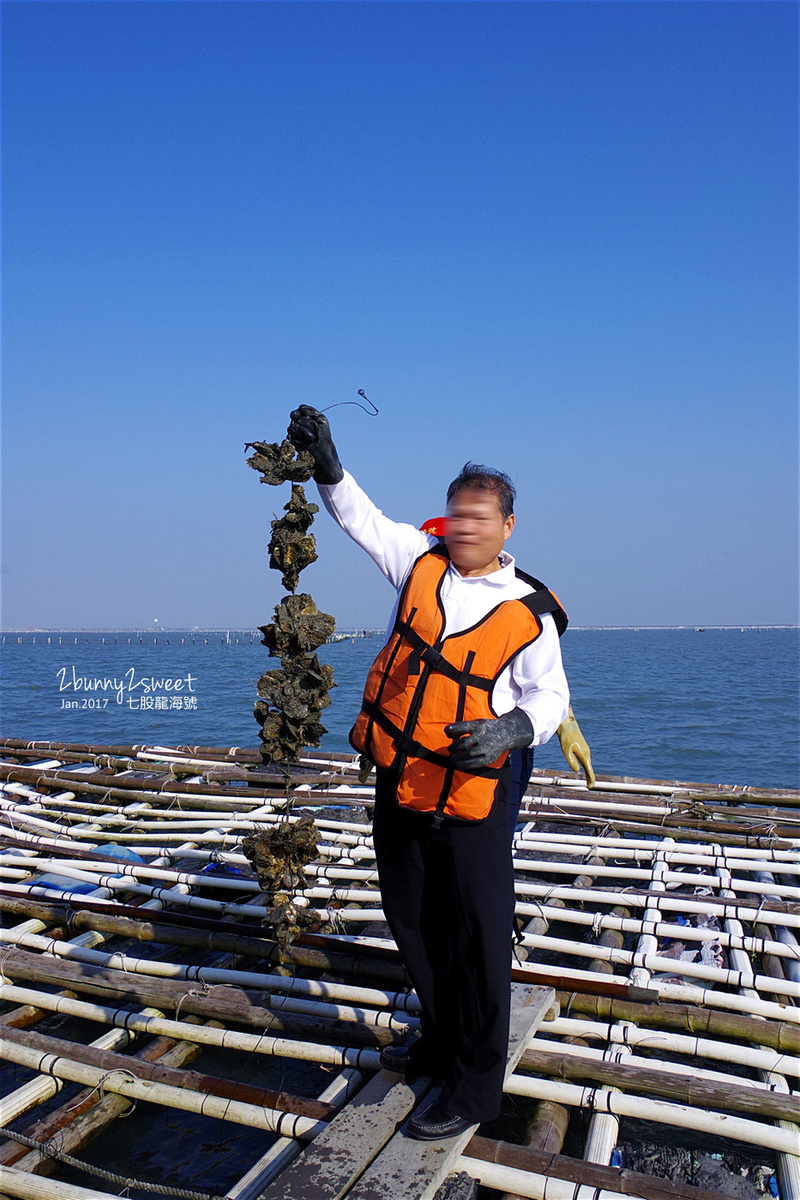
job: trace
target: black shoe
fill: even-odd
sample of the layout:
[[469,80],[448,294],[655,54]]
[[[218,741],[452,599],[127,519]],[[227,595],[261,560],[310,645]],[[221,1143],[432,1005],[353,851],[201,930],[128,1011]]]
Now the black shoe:
[[379,1059],[382,1067],[395,1072],[403,1074],[419,1067],[421,1061],[422,1047],[420,1039],[417,1038],[409,1043],[390,1045],[381,1049]]
[[413,1138],[420,1140],[437,1140],[450,1138],[458,1135],[473,1127],[476,1123],[452,1113],[439,1101],[435,1101],[411,1119],[407,1127],[409,1135]]

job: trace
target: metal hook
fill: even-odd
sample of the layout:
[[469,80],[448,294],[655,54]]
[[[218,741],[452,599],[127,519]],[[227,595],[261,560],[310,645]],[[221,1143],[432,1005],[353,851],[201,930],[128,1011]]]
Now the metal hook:
[[353,401],[337,402],[319,411],[324,412],[330,411],[333,408],[346,405],[354,405],[360,408],[371,417],[379,414],[378,408],[366,395],[364,389],[358,389],[358,394],[370,405],[369,409],[359,402]]

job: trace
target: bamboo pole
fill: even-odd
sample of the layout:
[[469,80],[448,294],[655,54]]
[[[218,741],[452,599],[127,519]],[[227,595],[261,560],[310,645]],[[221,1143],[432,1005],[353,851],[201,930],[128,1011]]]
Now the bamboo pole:
[[719,1137],[729,1138],[795,1155],[800,1155],[800,1132],[792,1132],[745,1118],[721,1114],[637,1095],[558,1082],[551,1079],[541,1080],[514,1074],[507,1079],[504,1090],[510,1094],[548,1100],[597,1112],[646,1119],[681,1128],[690,1128]]
[[641,1030],[631,1022],[611,1025],[585,1020],[558,1017],[555,1021],[542,1025],[542,1032],[560,1036],[575,1036],[606,1041],[613,1045],[633,1047],[637,1046],[695,1057],[702,1057],[772,1071],[782,1068],[788,1073],[800,1075],[800,1059],[768,1048],[755,1048],[715,1039],[694,1037],[670,1032]]
[[[705,1066],[698,1067],[696,1058],[690,1058],[686,1062],[634,1054],[635,1045],[628,1047],[631,1052],[620,1058],[618,1045],[615,1041],[605,1047],[589,1044],[597,1040],[606,1043],[607,1039],[598,1032],[587,1039],[581,1034],[564,1035],[562,1042],[542,1035],[543,1025],[531,1041],[530,1048],[536,1051],[548,1051],[558,1055],[567,1052],[585,1059],[603,1063],[623,1061],[627,1065],[659,1070],[682,1077],[695,1077],[726,1086],[731,1083],[759,1091],[770,1090],[770,1086],[761,1080],[738,1074],[732,1075],[729,1070],[717,1070]],[[659,1038],[653,1048],[670,1053],[668,1038],[662,1043]],[[760,1052],[758,1047],[747,1047],[745,1053]],[[555,1034],[559,1031],[546,1027],[545,1032]],[[645,1054],[650,1047],[645,1043],[643,1047]],[[775,1056],[775,1063],[781,1063],[780,1056]],[[729,1061],[738,1063],[738,1059],[732,1057]],[[524,1060],[520,1065],[520,1070],[524,1070]]]
[[[402,1023],[386,1013],[383,1021],[370,1022],[357,1019],[354,1010],[279,997],[269,997],[240,990],[195,988],[183,981],[136,976],[121,971],[58,963],[13,960],[9,957],[3,961],[3,972],[6,976],[23,978],[42,983],[69,981],[76,992],[122,1001],[133,999],[161,1010],[190,1013],[252,1028],[325,1039],[335,1044],[379,1048],[394,1041],[396,1032],[402,1034],[418,1025],[413,1017]],[[269,998],[269,1008],[257,1002]]]
[[[779,1020],[766,1020],[753,1016],[722,1012],[699,1006],[663,1003],[655,1006],[645,1005],[577,992],[573,993],[561,992],[558,996],[562,1009],[594,1018],[604,1026],[625,1021],[655,1029],[673,1029],[711,1038],[751,1040],[773,1049],[780,1054],[800,1054],[800,1029],[796,1024]],[[686,1051],[691,1054],[700,1054],[698,1049]],[[783,1010],[788,1014],[793,1010]]]
[[[260,989],[271,995],[276,992],[323,1001],[342,1001],[341,1005],[329,1005],[327,1015],[336,1015],[332,1008],[343,1009],[348,1005],[356,1015],[350,1019],[369,1019],[370,1010],[376,1010],[374,1018],[377,1024],[391,1024],[391,1014],[408,1011],[417,1014],[421,1009],[415,993],[389,991],[339,983],[325,983],[312,979],[214,967],[193,966],[173,961],[166,962],[95,950],[33,934],[16,934],[11,930],[0,930],[0,940],[25,948],[8,954],[3,960],[1,970],[9,974],[32,966],[36,957],[28,951],[42,951],[54,958],[69,959],[92,966],[145,976],[181,981],[198,982],[203,985],[226,985],[242,989]],[[83,971],[84,976],[90,976],[92,971]]]
[[220,1098],[253,1107],[264,1107],[309,1118],[314,1121],[328,1121],[333,1113],[330,1107],[302,1097],[182,1069],[177,1069],[109,1051],[29,1031],[5,1028],[0,1039],[0,1057],[12,1056],[17,1051],[39,1056],[42,1063],[52,1056],[56,1063],[60,1056],[72,1062],[113,1074],[124,1072],[140,1081],[196,1093],[215,1099]]
[[[293,963],[297,966],[367,979],[372,983],[383,981],[394,985],[396,990],[409,987],[408,977],[400,964],[373,958],[366,960],[357,954],[345,954],[333,950],[328,953],[294,944],[281,949],[275,940],[229,932],[229,923],[200,921],[201,925],[209,924],[213,927],[209,930],[178,924],[174,913],[150,913],[147,920],[141,919],[133,906],[114,905],[113,911],[135,914],[131,916],[119,916],[82,910],[75,912],[66,905],[25,900],[16,901],[0,895],[0,910],[44,917],[52,924],[67,926],[71,929],[87,929],[147,942],[229,953],[260,960]],[[195,920],[187,916],[183,920]]]
[[549,1185],[555,1180],[562,1180],[579,1186],[563,1196],[563,1200],[584,1198],[583,1188],[588,1189],[587,1198],[596,1193],[643,1197],[647,1200],[726,1200],[725,1194],[651,1175],[646,1175],[622,1168],[605,1166],[574,1159],[554,1152],[544,1151],[534,1147],[523,1147],[483,1137],[476,1134],[467,1145],[458,1166],[474,1175],[473,1162],[492,1162],[511,1167],[539,1180],[536,1191],[525,1191],[526,1196],[535,1196],[539,1200],[551,1195]]
[[352,1048],[243,1032],[229,1029],[217,1022],[204,1025],[189,1024],[187,1020],[169,1020],[160,1015],[152,1016],[126,1008],[116,1008],[78,1000],[69,995],[47,993],[11,985],[0,985],[0,998],[9,1002],[36,1004],[41,1010],[66,1014],[81,1019],[108,1024],[139,1034],[157,1035],[174,1041],[189,1040],[196,1044],[260,1054],[374,1071],[379,1069],[379,1054],[377,1050]]
[[12,1167],[0,1166],[0,1188],[4,1194],[24,1200],[119,1200],[119,1196],[92,1188],[86,1188],[52,1179],[45,1180]]
[[[42,1075],[31,1080],[0,1099],[0,1125],[8,1126],[25,1112],[49,1099],[63,1088],[64,1084],[62,1080],[48,1075]],[[123,1048],[129,1044],[134,1036],[125,1030],[112,1030],[90,1043],[95,1047],[102,1050],[115,1050]],[[146,1010],[148,1015],[156,1015],[157,1010]],[[3,1040],[3,1031],[0,1029],[0,1046]]]
[[[98,1088],[84,1090],[68,1102],[22,1131],[26,1137],[44,1144],[51,1138],[58,1134],[58,1149],[71,1155],[97,1136],[117,1117],[130,1111],[131,1103],[120,1096],[101,1096]],[[189,1041],[176,1042],[164,1037],[158,1038],[136,1053],[135,1057],[150,1062],[157,1061],[169,1066],[180,1067],[197,1058],[201,1046]],[[40,1174],[50,1174],[56,1161],[44,1151],[29,1150],[16,1141],[7,1141],[0,1146],[0,1163]]]
[[[169,1084],[132,1077],[129,1064],[125,1067],[106,1068],[73,1060],[59,1053],[57,1046],[53,1052],[41,1051],[18,1042],[20,1031],[7,1031],[0,1042],[0,1052],[4,1059],[29,1069],[54,1075],[59,1079],[96,1086],[132,1099],[139,1099],[199,1114],[206,1115],[273,1132],[304,1138],[313,1137],[325,1127],[325,1122],[286,1111]],[[16,1034],[13,1042],[8,1036],[9,1032]]]
[[[780,1119],[797,1121],[800,1117],[800,1099],[734,1083],[724,1085],[706,1080],[699,1074],[685,1078],[676,1077],[668,1072],[621,1062],[594,1061],[572,1054],[536,1048],[533,1043],[525,1052],[520,1066],[524,1069],[567,1080],[587,1080],[604,1084],[624,1091],[631,1090],[668,1098],[692,1107],[711,1107],[730,1112],[739,1112],[774,1120]],[[800,1076],[800,1061],[795,1071]]]

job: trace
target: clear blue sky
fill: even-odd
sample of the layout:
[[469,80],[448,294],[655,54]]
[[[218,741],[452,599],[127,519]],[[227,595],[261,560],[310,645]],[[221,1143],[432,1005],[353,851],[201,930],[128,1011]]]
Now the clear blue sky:
[[[797,212],[798,7],[792,3],[7,3],[3,3],[3,450],[4,454],[3,625],[7,627],[246,626],[267,621],[282,588],[265,560],[270,520],[289,496],[263,486],[243,462],[246,440],[280,440],[292,406],[352,400],[361,386],[381,409],[375,420],[350,407],[329,414],[343,461],[388,514],[417,523],[442,511],[445,486],[469,457],[506,469],[518,483],[517,530],[510,546],[521,565],[556,588],[576,624],[774,623],[798,621]],[[301,582],[342,625],[383,623],[392,601],[388,585],[321,513],[315,525],[321,558]]]

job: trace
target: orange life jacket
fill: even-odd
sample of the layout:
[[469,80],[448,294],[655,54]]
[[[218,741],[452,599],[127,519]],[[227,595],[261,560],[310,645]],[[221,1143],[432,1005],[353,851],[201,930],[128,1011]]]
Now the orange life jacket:
[[541,615],[551,612],[561,636],[568,619],[557,598],[537,580],[517,569],[516,575],[537,590],[521,598],[502,601],[477,624],[459,633],[443,636],[445,616],[439,593],[450,563],[447,548],[440,544],[421,556],[413,566],[399,601],[397,617],[389,639],[370,669],[360,712],[350,735],[351,744],[379,767],[398,771],[398,803],[416,811],[476,821],[488,816],[508,755],[507,750],[491,765],[475,771],[456,770],[449,755],[450,740],[443,731],[452,722],[497,717],[490,700],[496,681],[515,656],[542,633]]

